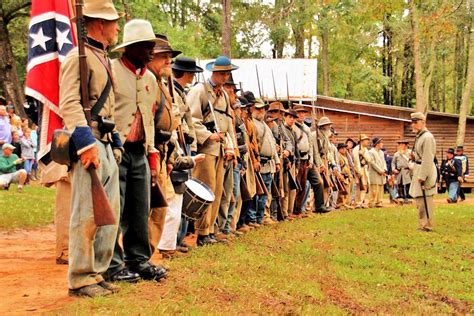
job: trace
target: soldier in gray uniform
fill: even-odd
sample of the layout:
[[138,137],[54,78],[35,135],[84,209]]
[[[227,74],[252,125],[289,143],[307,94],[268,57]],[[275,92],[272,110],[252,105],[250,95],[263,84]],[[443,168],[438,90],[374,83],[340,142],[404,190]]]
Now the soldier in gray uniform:
[[399,140],[398,143],[398,151],[394,154],[391,165],[393,174],[396,176],[396,182],[398,186],[399,195],[403,200],[404,203],[408,203],[409,194],[408,193],[409,189],[412,179],[412,174],[413,164],[410,160],[411,151],[408,147],[408,140]]
[[294,214],[297,215],[301,214],[304,205],[306,194],[306,189],[308,170],[312,168],[313,164],[313,155],[312,142],[310,141],[311,135],[310,129],[304,122],[305,117],[310,109],[303,105],[296,105],[292,108],[297,112],[298,117],[295,123],[295,132],[297,136],[298,149],[300,157],[297,163],[297,180],[301,186],[301,190],[297,191]]
[[422,112],[411,113],[411,125],[412,129],[416,134],[412,157],[415,163],[412,180],[409,193],[415,200],[416,206],[418,210],[419,220],[419,230],[424,231],[431,231],[433,227],[434,204],[433,195],[436,193],[437,171],[434,161],[436,152],[436,142],[434,136],[426,129],[426,117]]

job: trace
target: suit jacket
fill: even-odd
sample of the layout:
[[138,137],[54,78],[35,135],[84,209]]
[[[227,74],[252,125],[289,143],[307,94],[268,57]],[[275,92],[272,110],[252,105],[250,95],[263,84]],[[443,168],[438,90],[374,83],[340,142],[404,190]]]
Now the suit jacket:
[[416,135],[413,150],[415,161],[412,180],[409,193],[413,197],[423,197],[423,190],[419,180],[424,181],[424,185],[426,196],[431,196],[435,194],[437,190],[436,186],[437,178],[437,170],[434,161],[436,153],[436,142],[434,136],[427,129],[421,131]]

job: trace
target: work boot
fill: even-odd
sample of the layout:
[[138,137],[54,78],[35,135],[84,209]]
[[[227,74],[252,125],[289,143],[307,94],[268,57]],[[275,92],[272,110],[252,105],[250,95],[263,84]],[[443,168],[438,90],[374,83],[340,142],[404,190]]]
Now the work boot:
[[110,295],[113,293],[109,290],[104,288],[98,284],[93,284],[91,285],[86,286],[76,289],[69,289],[69,296],[85,297],[89,297],[93,298],[98,297]]
[[105,281],[102,281],[98,283],[98,285],[107,290],[111,291],[112,293],[116,293],[120,292],[121,288],[118,286],[111,283],[109,283]]
[[212,239],[207,235],[198,235],[197,242],[197,246],[199,247],[203,246],[210,245],[217,243],[217,241],[213,239]]

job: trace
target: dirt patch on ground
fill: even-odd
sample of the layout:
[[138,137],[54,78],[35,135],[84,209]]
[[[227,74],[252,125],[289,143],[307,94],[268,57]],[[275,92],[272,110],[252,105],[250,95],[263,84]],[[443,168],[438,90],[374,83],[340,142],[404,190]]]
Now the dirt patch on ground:
[[55,242],[54,225],[38,229],[4,232],[0,232],[0,276],[2,287],[2,299],[0,303],[0,314],[11,313],[21,313],[33,311],[40,312],[57,308],[73,301],[67,294],[67,265],[56,265],[54,256]]

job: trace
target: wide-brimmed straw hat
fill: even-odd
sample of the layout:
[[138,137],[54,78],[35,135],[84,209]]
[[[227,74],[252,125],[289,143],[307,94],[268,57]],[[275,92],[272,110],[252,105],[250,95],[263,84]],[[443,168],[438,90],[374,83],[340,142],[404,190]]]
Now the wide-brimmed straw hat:
[[136,43],[143,42],[154,42],[155,44],[161,40],[156,37],[151,24],[149,21],[140,19],[133,19],[125,24],[122,44],[119,45],[114,48],[113,51],[124,51],[125,47]]
[[[83,15],[90,18],[94,18],[107,20],[112,21],[117,20],[121,18],[125,15],[123,12],[117,12],[114,5],[112,0],[85,0],[83,7]],[[75,16],[72,19],[74,22],[76,18]]]
[[230,58],[226,56],[218,56],[214,62],[211,62],[206,65],[206,69],[209,71],[214,72],[227,71],[231,71],[235,70],[239,68],[238,66],[232,64]]

